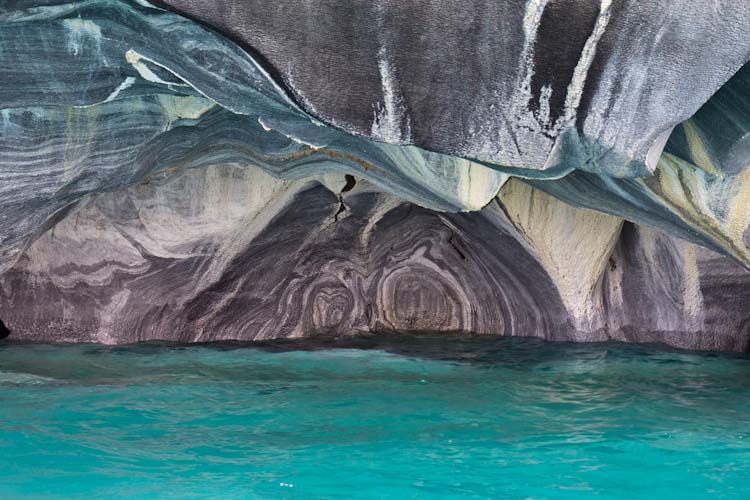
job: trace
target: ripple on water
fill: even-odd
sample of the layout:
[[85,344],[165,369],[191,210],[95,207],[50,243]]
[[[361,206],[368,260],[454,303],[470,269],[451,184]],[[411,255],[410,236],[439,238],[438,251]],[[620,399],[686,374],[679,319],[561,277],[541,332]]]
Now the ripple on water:
[[750,360],[742,356],[692,353],[655,347],[612,344],[554,344],[525,339],[383,335],[350,339],[192,346],[149,344],[124,347],[86,346],[0,345],[0,487],[1,498],[320,498],[496,498],[577,498],[588,494],[609,498],[748,498],[750,491]]

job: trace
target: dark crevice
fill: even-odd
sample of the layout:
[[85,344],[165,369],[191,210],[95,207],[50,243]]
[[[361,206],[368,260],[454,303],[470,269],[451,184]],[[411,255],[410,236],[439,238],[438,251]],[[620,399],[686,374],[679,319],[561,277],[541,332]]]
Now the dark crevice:
[[454,242],[454,238],[455,234],[453,234],[449,237],[448,242],[461,258],[462,260],[466,260],[466,256],[465,255],[458,247]]
[[334,222],[337,222],[338,220],[339,215],[346,211],[346,208],[342,198],[339,194],[340,205],[339,203],[339,208],[335,215],[334,216]]
[[343,198],[343,193],[350,191],[356,186],[356,180],[353,175],[346,174],[345,177],[346,183],[340,192],[338,196],[339,200],[339,208],[334,217],[334,222],[337,222],[340,214],[341,214],[347,210]]
[[0,320],[0,339],[3,339],[8,337],[11,333],[11,332],[6,326],[2,320]]
[[344,193],[352,190],[356,185],[356,180],[353,175],[347,174],[345,176],[346,184],[342,190],[341,189],[341,193]]

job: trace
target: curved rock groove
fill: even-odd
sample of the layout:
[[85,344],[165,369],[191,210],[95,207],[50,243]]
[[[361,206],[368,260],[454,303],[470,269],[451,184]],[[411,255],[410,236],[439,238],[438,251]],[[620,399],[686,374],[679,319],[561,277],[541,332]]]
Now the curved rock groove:
[[432,331],[535,336],[551,339],[657,341],[690,348],[744,350],[749,346],[747,272],[750,263],[750,46],[750,6],[726,1],[715,8],[690,0],[677,10],[658,0],[636,2],[471,0],[449,8],[438,2],[316,0],[279,5],[269,0],[163,0],[156,5],[143,0],[18,0],[0,7],[0,315],[19,340],[125,342],[155,339],[198,341],[351,334],[368,331]]

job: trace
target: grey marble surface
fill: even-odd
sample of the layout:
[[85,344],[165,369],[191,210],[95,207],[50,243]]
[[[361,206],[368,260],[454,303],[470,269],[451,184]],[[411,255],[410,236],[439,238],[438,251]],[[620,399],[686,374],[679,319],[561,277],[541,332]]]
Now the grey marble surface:
[[224,166],[187,170],[164,179],[89,198],[35,242],[14,267],[0,278],[0,314],[17,340],[122,343],[156,339],[185,341],[248,340],[316,335],[347,335],[371,331],[435,331],[544,337],[551,340],[664,342],[678,347],[746,351],[750,332],[744,325],[750,318],[749,274],[728,259],[663,234],[622,223],[620,219],[571,207],[514,179],[482,212],[444,215],[404,202],[361,181],[341,196],[317,182],[277,180],[258,169]]
[[[750,56],[750,11],[744,2],[691,0],[470,0],[455,2],[440,0],[311,0],[284,2],[273,0],[160,0],[163,4],[217,29],[261,56],[299,99],[321,118],[361,134],[413,144],[453,155],[480,159],[494,164],[528,169],[531,175],[546,177],[575,167],[607,175],[627,175],[646,170],[647,153],[671,127],[690,117]],[[384,115],[395,128],[384,134],[375,121]]]
[[14,0],[0,4],[0,270],[0,317],[17,339],[119,343],[150,339],[186,340],[252,339],[372,331],[451,331],[575,340],[659,341],[690,348],[747,350],[747,269],[750,265],[750,76],[750,7],[741,2],[509,0],[492,2],[293,0],[166,0],[151,4],[145,0]]

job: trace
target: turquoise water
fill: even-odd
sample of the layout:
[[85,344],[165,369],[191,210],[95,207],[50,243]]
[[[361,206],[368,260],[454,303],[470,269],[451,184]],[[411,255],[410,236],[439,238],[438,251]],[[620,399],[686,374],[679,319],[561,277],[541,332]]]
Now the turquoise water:
[[518,339],[390,337],[335,342],[270,344],[259,347],[142,345],[133,347],[0,345],[0,498],[342,498],[655,498],[750,498],[750,359],[737,356],[702,354],[614,344],[557,344]]

